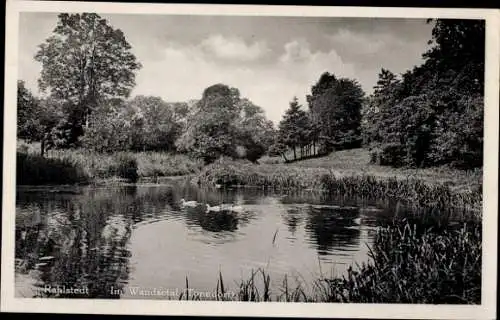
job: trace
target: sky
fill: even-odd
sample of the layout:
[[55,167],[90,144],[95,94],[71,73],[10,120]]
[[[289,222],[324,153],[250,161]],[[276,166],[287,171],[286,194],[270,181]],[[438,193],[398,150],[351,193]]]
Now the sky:
[[[101,14],[115,28],[121,29],[143,67],[138,71],[132,96],[140,94],[158,96],[169,102],[186,101],[200,98],[205,87],[218,83],[222,83],[239,89],[242,96],[247,98],[264,109],[267,117],[277,124],[294,96],[305,106],[305,97],[323,72],[329,72],[341,77],[356,79],[367,93],[371,93],[382,67],[399,74],[422,62],[422,54],[427,50],[432,28],[424,19],[311,17],[268,17],[151,15],[115,14],[111,15]],[[33,58],[39,45],[50,36],[57,22],[57,13],[29,13],[20,14],[19,53],[19,77],[37,95],[37,81],[42,67]]]

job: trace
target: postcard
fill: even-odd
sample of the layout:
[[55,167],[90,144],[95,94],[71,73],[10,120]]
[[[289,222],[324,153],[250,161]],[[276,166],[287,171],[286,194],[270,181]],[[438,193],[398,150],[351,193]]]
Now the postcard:
[[481,9],[342,7],[20,1],[8,1],[6,18],[1,303],[2,311],[56,313],[300,317],[476,319],[496,318],[498,132],[500,16],[497,10]]

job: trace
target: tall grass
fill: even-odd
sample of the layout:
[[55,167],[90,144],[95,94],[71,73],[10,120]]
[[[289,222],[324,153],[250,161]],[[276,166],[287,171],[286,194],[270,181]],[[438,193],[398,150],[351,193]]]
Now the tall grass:
[[349,269],[347,277],[328,282],[329,292],[328,299],[341,302],[354,302],[375,303],[379,302],[449,304],[481,304],[481,224],[473,222],[468,222],[458,229],[439,232],[427,229],[422,232],[418,231],[416,225],[407,224],[390,226],[380,230],[377,235],[375,243],[369,254],[371,262],[362,266],[357,270]]
[[198,184],[211,186],[215,185],[232,186],[252,186],[264,188],[293,190],[304,189],[311,189],[352,197],[361,197],[365,198],[395,200],[414,205],[442,209],[462,208],[468,210],[480,211],[482,204],[482,190],[481,185],[467,189],[458,189],[446,184],[437,182],[433,183],[412,177],[390,176],[381,176],[366,174],[340,175],[335,171],[324,168],[310,168],[281,165],[255,165],[247,162],[230,160],[222,158],[217,161],[205,167],[192,181]]
[[[156,152],[119,152],[111,154],[98,153],[82,149],[54,150],[48,151],[46,157],[39,156],[39,150],[30,144],[18,143],[18,154],[26,155],[18,162],[18,169],[19,173],[18,184],[30,184],[63,183],[94,182],[116,178],[121,178],[133,182],[141,178],[156,178],[164,176],[176,176],[192,174],[198,172],[203,165],[202,161],[192,159],[185,155]],[[71,172],[68,168],[73,168]]]
[[16,175],[16,183],[22,185],[64,184],[72,184],[85,183],[89,182],[90,178],[82,168],[71,161],[67,159],[59,159],[45,158],[40,156],[27,154],[17,152]]
[[[285,273],[281,287],[271,287],[271,276],[263,267],[252,271],[248,278],[242,279],[237,286],[234,299],[241,301],[321,302],[376,303],[481,304],[481,230],[480,223],[469,221],[458,228],[437,230],[427,228],[423,229],[407,222],[397,223],[378,230],[374,243],[369,252],[369,261],[355,268],[350,267],[345,275],[338,277],[326,277],[322,275],[309,284],[295,278],[295,283],[290,283]],[[224,292],[222,273],[219,273],[216,292],[218,297]]]
[[196,173],[200,171],[204,164],[202,160],[194,159],[182,154],[176,154],[156,152],[142,152],[135,154],[138,162],[139,176],[144,177],[178,176]]

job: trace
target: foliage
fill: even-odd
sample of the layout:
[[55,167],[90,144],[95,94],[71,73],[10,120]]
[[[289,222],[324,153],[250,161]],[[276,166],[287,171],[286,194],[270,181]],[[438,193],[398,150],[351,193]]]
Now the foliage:
[[185,112],[185,110],[179,109],[175,109],[169,104],[163,101],[160,97],[146,96],[139,95],[133,98],[128,104],[131,109],[135,110],[136,121],[141,122],[142,126],[136,136],[140,139],[134,147],[134,149],[151,150],[158,150],[171,151],[175,150],[175,142],[180,133],[181,126],[177,119],[180,115],[175,114],[176,111]]
[[309,138],[310,124],[309,119],[305,111],[303,110],[296,97],[294,97],[288,110],[287,109],[279,125],[279,130],[277,143],[274,147],[273,153],[283,153],[281,144],[293,150],[294,160],[297,160],[296,149],[297,146],[303,147],[309,144]]
[[243,157],[253,162],[257,161],[261,156],[267,152],[274,140],[275,132],[273,122],[266,119],[264,111],[261,107],[255,105],[247,99],[241,99],[240,104],[242,109],[242,113],[239,118],[236,125],[238,137],[238,145],[241,145],[245,150]]
[[[85,181],[94,183],[99,182],[103,179],[112,179],[119,176],[118,169],[120,162],[127,163],[127,159],[136,159],[137,163],[137,174],[139,178],[151,178],[155,179],[162,176],[177,176],[198,173],[204,164],[200,161],[192,159],[185,155],[151,151],[145,152],[128,152],[100,153],[83,149],[50,150],[47,154],[45,160],[41,160],[39,156],[35,153],[35,145],[18,142],[18,154],[27,154],[30,161],[26,161],[18,164],[19,172],[24,177],[46,175],[50,174],[55,176],[52,178],[36,179],[41,184],[50,183],[57,180],[73,182],[72,177],[76,175],[65,169],[58,170],[54,163],[63,163],[75,168],[78,176],[85,177]],[[17,181],[28,181],[30,178],[25,178]],[[128,167],[133,168],[132,163],[130,166],[124,165],[124,169]],[[83,179],[78,178],[77,182]]]
[[101,108],[91,115],[93,126],[87,129],[82,139],[82,145],[91,150],[99,152],[134,151],[175,151],[175,142],[182,130],[184,118],[187,112],[185,104],[171,104],[164,101],[159,97],[139,95],[127,102],[119,101],[108,104],[107,108]]
[[420,231],[413,225],[406,223],[387,227],[378,231],[374,245],[370,252],[371,261],[367,264],[363,264],[359,270],[349,269],[347,277],[329,282],[329,300],[340,302],[389,303],[473,304],[480,304],[481,297],[481,224],[472,222],[456,230],[450,229],[442,231],[428,230]]
[[83,168],[68,159],[61,159],[45,158],[39,155],[17,152],[16,165],[16,185],[36,185],[59,184],[66,184],[85,183],[89,181],[89,177],[85,173]]
[[61,13],[57,24],[52,35],[41,44],[35,58],[42,66],[41,76],[39,80],[39,87],[44,91],[49,91],[52,98],[60,100],[68,106],[64,110],[67,126],[68,133],[66,144],[77,144],[79,136],[83,134],[85,128],[93,125],[89,123],[91,113],[111,99],[127,97],[135,83],[135,73],[141,66],[131,52],[131,47],[121,30],[112,28],[105,19],[94,13],[73,14]]
[[350,197],[360,197],[370,199],[385,199],[389,201],[399,201],[406,204],[424,207],[433,207],[443,211],[449,210],[453,208],[464,208],[468,210],[480,210],[482,203],[482,190],[478,188],[471,190],[458,190],[447,184],[434,181],[428,182],[421,179],[401,176],[383,176],[372,174],[361,174],[343,175],[326,168],[312,168],[287,165],[256,165],[239,161],[233,161],[223,158],[203,168],[193,181],[197,184],[211,186],[217,185],[230,186],[250,186],[281,190],[286,189],[296,190],[301,189],[307,189]]
[[246,99],[241,98],[238,90],[222,84],[216,84],[205,89],[201,100],[196,103],[193,113],[187,117],[186,129],[176,143],[179,150],[189,153],[195,157],[203,159],[206,163],[210,163],[222,156],[227,156],[235,158],[244,157],[252,161],[256,160],[267,151],[273,135],[272,123],[265,119],[263,110]]
[[124,178],[132,182],[136,182],[139,176],[138,175],[137,161],[134,157],[130,155],[125,153],[126,154],[119,154],[117,160],[117,166],[116,173],[118,177]]
[[432,48],[423,55],[425,63],[403,74],[402,79],[398,78],[388,70],[382,69],[375,91],[369,99],[363,125],[365,140],[374,150],[372,160],[384,165],[399,166],[413,166],[422,167],[449,164],[453,166],[467,169],[482,166],[483,130],[484,50],[484,22],[472,20],[436,20],[433,32]]
[[361,112],[364,99],[364,93],[359,83],[355,80],[344,78],[337,78],[335,75],[325,72],[311,89],[311,94],[307,96],[312,119],[316,126],[313,131],[324,148],[326,152],[338,149],[346,149],[360,146],[361,140]]
[[17,134],[18,138],[27,140],[32,141],[36,141],[40,139],[40,130],[37,121],[37,118],[33,116],[39,107],[38,102],[33,95],[30,90],[25,87],[24,81],[17,81]]
[[23,81],[18,81],[17,90],[17,135],[18,139],[22,139],[28,142],[41,142],[40,147],[40,153],[42,157],[48,149],[57,146],[63,133],[62,129],[64,122],[61,118],[62,112],[64,107],[60,102],[50,98],[41,99],[35,98],[31,92],[26,88]]
[[114,152],[130,150],[139,139],[138,134],[142,124],[136,116],[133,110],[123,103],[119,102],[116,107],[111,105],[106,108],[102,108],[94,112],[90,117],[93,125],[86,130],[81,140],[82,144],[86,149],[98,152],[105,152],[109,153]]
[[[482,259],[481,224],[471,221],[458,228],[447,226],[439,230],[428,228],[421,230],[414,224],[404,221],[398,221],[391,225],[377,230],[374,244],[370,248],[369,261],[354,268],[351,265],[344,276],[331,278],[321,275],[311,284],[296,278],[294,286],[285,273],[281,287],[271,287],[271,278],[264,268],[259,268],[257,272],[252,271],[248,279],[240,280],[237,298],[241,301],[319,302],[371,303],[442,304],[481,304],[481,263]],[[219,283],[223,275],[219,275]]]
[[171,153],[147,151],[148,152],[140,152],[135,154],[138,164],[138,173],[140,177],[151,177],[155,178],[163,176],[178,176],[196,173],[200,171],[203,166],[203,162],[196,159],[192,159],[186,155]]

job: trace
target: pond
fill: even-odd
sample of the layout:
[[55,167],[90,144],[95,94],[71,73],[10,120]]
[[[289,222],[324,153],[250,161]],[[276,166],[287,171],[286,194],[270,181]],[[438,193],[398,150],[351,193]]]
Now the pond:
[[[385,225],[400,211],[384,204],[353,199],[330,198],[313,192],[283,193],[248,188],[228,190],[202,189],[182,181],[164,184],[105,187],[37,188],[18,187],[16,203],[16,297],[28,297],[177,299],[186,286],[197,292],[214,292],[221,274],[226,292],[235,293],[241,281],[249,278],[252,272],[262,268],[270,277],[273,288],[279,288],[287,274],[288,283],[302,283],[306,287],[321,277],[342,276],[348,267],[368,260],[368,247],[373,241],[377,226]],[[214,207],[221,204],[234,204],[221,211],[208,211],[206,205]],[[183,207],[181,199],[204,205]]]

